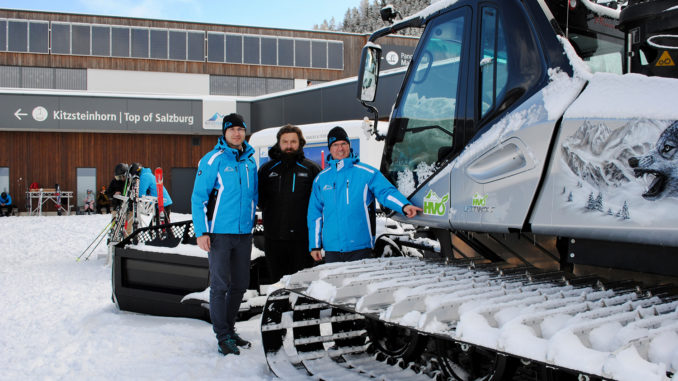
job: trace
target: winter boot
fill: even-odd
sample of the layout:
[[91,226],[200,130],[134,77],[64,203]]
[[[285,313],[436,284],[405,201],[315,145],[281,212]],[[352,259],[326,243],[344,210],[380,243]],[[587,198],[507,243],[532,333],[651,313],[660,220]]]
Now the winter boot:
[[238,334],[234,332],[231,336],[232,338],[235,342],[238,347],[243,347],[241,348],[249,349],[251,346],[251,342],[243,339]]
[[229,335],[227,335],[225,340],[222,341],[218,343],[218,352],[224,355],[233,354],[237,355],[241,354],[236,344],[236,341]]

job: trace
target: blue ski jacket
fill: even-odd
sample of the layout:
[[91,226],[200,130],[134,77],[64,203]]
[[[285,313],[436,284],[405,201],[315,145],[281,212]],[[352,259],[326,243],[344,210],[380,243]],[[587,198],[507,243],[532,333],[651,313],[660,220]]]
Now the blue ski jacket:
[[258,199],[257,167],[253,156],[254,150],[245,140],[242,152],[229,147],[222,135],[212,151],[208,152],[199,162],[191,200],[193,221],[196,238],[206,233],[231,234],[250,234],[254,225],[256,206]]
[[[149,168],[143,167],[140,173],[139,186],[139,196],[147,195],[151,196],[156,197],[158,196],[156,179],[154,174]],[[163,184],[163,206],[166,207],[171,206],[173,202],[169,194]]]
[[8,194],[7,193],[5,198],[3,198],[0,194],[0,204],[9,205],[13,204],[12,203],[12,199],[10,195]]
[[350,157],[340,160],[329,159],[329,167],[318,174],[315,178],[309,203],[307,218],[309,234],[309,250],[322,248],[326,251],[347,252],[374,247],[374,239],[372,232],[368,208],[375,198],[383,205],[391,209],[402,213],[403,207],[411,203],[374,167],[363,163],[352,153]]

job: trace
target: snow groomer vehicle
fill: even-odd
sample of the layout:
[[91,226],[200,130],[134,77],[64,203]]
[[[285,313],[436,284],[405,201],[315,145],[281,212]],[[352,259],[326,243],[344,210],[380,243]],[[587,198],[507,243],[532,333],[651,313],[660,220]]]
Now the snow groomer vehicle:
[[[389,119],[381,170],[424,213],[406,222],[434,231],[440,244],[440,258],[385,257],[356,262],[323,265],[291,275],[285,287],[270,294],[262,312],[261,330],[269,368],[281,378],[414,380],[673,380],[678,369],[678,302],[675,288],[678,270],[678,0],[616,2],[525,0],[461,0],[435,2],[424,10],[373,33],[363,51],[357,98],[379,119],[377,110],[369,104],[377,94],[381,51],[378,38],[409,28],[424,29]],[[393,6],[381,11],[385,19],[396,20]]]

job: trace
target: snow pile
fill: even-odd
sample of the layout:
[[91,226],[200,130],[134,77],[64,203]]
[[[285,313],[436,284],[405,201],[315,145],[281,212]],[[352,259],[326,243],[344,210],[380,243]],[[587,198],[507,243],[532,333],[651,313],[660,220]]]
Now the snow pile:
[[0,218],[0,260],[3,264],[0,270],[0,287],[2,291],[0,324],[3,328],[0,355],[1,378],[6,380],[49,379],[88,380],[123,380],[180,379],[223,380],[225,376],[233,380],[270,380],[275,377],[269,372],[261,344],[258,317],[236,324],[239,334],[253,343],[252,349],[244,350],[240,356],[223,356],[218,353],[211,325],[200,320],[149,316],[119,311],[111,301],[111,268],[106,265],[107,248],[102,243],[88,261],[76,262],[76,258],[110,221],[110,215],[88,215],[90,216],[16,217]]

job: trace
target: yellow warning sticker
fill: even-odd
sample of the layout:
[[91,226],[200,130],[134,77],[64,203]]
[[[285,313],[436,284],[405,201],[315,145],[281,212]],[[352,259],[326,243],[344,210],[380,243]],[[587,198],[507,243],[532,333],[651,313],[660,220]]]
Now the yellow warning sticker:
[[675,66],[675,64],[671,57],[666,49],[660,57],[655,66]]

